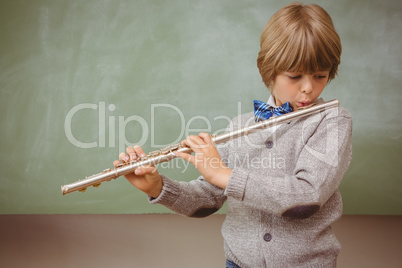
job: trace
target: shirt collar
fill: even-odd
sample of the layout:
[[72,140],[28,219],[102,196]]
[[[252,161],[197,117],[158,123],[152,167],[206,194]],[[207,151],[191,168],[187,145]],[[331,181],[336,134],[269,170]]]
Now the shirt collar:
[[275,101],[272,95],[270,95],[269,100],[268,98],[267,104],[274,107],[275,109],[277,107],[275,103]]

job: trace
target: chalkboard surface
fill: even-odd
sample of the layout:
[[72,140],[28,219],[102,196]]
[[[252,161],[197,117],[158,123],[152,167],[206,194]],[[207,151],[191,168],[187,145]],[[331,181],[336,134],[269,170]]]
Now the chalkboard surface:
[[[272,14],[290,1],[176,0],[169,1],[145,0],[82,1],[48,0],[0,0],[0,109],[1,113],[0,164],[0,214],[83,213],[164,213],[169,211],[158,205],[149,205],[144,194],[135,189],[123,178],[105,183],[97,189],[91,187],[84,193],[61,194],[60,185],[67,184],[109,168],[126,145],[141,144],[147,152],[181,141],[187,135],[204,131],[212,133],[221,131],[228,125],[228,119],[242,113],[252,111],[252,99],[266,100],[269,95],[260,78],[256,64],[260,33]],[[331,14],[343,45],[342,61],[338,77],[329,84],[322,97],[327,100],[337,98],[351,113],[354,119],[353,142],[354,147],[353,162],[341,186],[345,214],[402,214],[402,120],[401,113],[402,1],[331,1],[316,1]],[[197,170],[180,161],[173,161],[159,168],[161,172],[177,180],[191,180],[198,176]]]

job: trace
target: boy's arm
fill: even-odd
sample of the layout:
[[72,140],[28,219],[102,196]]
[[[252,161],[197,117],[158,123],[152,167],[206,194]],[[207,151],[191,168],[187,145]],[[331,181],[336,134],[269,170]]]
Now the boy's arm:
[[197,218],[209,216],[219,210],[225,202],[227,198],[224,194],[224,190],[207,182],[202,176],[195,180],[189,182],[177,181],[172,180],[162,175],[163,185],[162,193],[156,198],[148,197],[151,204],[160,204],[179,214],[191,217],[197,217]]
[[[224,189],[223,189],[208,182],[201,176],[196,180],[187,182],[171,180],[165,176],[161,175],[163,186],[161,194],[156,198],[149,196],[148,199],[151,204],[160,204],[179,214],[191,217],[205,217],[210,215],[219,210],[225,202],[227,198],[224,194]],[[227,159],[227,147],[222,147],[217,149],[224,160]]]

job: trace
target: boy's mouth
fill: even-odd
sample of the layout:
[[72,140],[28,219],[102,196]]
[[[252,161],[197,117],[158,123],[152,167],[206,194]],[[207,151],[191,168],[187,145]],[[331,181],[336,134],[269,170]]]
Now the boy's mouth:
[[312,103],[309,101],[300,101],[302,102],[297,102],[297,106],[299,107],[303,107],[308,106]]

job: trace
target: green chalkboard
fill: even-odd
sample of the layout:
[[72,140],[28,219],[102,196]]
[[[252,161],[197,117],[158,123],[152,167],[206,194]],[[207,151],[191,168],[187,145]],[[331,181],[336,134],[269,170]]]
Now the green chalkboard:
[[[71,193],[63,197],[59,187],[112,167],[113,162],[126,145],[141,144],[146,151],[159,149],[200,131],[219,132],[227,126],[229,118],[252,110],[252,99],[267,100],[268,92],[261,81],[256,64],[260,33],[272,14],[290,1],[178,0],[167,1],[147,0],[69,0],[0,0],[0,110],[1,114],[0,163],[0,214],[83,213],[168,213],[164,207],[148,205],[144,194],[135,189],[123,178],[105,183],[97,189],[91,187],[84,193]],[[326,100],[338,98],[343,106],[349,109],[354,119],[354,158],[350,169],[341,186],[346,214],[402,214],[401,70],[402,32],[402,5],[400,1],[373,0],[369,1],[316,1],[331,14],[343,43],[343,52],[339,75],[327,88],[323,95]],[[178,160],[160,167],[160,172],[178,180],[191,180],[198,176],[197,171]]]

